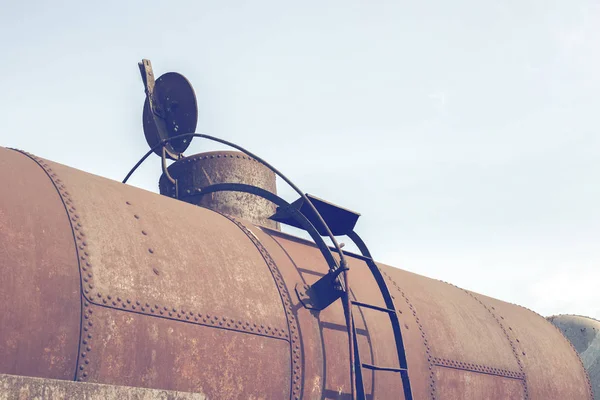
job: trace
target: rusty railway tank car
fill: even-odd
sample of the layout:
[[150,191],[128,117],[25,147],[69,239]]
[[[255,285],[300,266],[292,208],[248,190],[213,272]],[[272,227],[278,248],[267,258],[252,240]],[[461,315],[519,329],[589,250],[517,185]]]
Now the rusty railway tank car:
[[[122,387],[158,389],[217,399],[593,399],[592,388],[577,351],[554,325],[532,311],[442,282],[373,261],[365,244],[353,230],[358,214],[305,194],[291,205],[276,197],[274,169],[249,152],[214,152],[185,157],[181,155],[193,137],[177,134],[196,130],[193,112],[169,103],[174,98],[192,97],[179,76],[154,80],[148,61],[140,65],[147,93],[144,121],[148,142],[163,161],[162,194],[152,193],[15,150],[0,148],[0,315],[0,374],[73,381],[78,385],[104,384]],[[310,241],[279,232],[280,223],[304,227],[314,240]],[[345,234],[357,244],[362,254],[345,253],[334,238]],[[325,246],[321,236],[332,236],[334,247]],[[166,158],[177,160],[167,168]]]

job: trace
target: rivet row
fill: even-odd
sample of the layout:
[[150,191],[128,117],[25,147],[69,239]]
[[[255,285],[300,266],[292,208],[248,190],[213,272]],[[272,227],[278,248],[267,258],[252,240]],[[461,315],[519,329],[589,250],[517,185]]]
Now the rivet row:
[[114,297],[112,294],[105,295],[101,293],[96,293],[97,299],[93,299],[93,303],[98,304],[108,304],[116,308],[124,310],[131,310],[141,314],[160,316],[170,319],[188,322],[200,325],[221,327],[242,332],[258,334],[265,336],[289,341],[289,335],[286,329],[273,327],[263,324],[248,321],[244,321],[224,316],[217,316],[213,314],[200,312],[188,311],[178,308],[159,305],[128,298]]
[[[82,286],[86,295],[93,286],[92,281],[93,275],[91,271],[92,265],[87,259],[89,257],[89,253],[85,239],[85,235],[77,210],[70,193],[67,191],[66,186],[46,161],[42,159],[24,151],[15,149],[17,151],[25,155],[42,167],[53,183],[59,194],[67,212],[72,231],[75,238],[75,245],[78,256],[79,266],[81,270]],[[81,347],[84,351],[78,355],[77,364],[77,380],[83,380],[88,376],[84,364],[89,364],[89,353],[92,349],[88,342],[91,337],[88,332],[93,324],[90,318],[92,313],[88,303],[83,294],[82,302],[84,302],[84,313],[82,321],[83,328],[80,339],[82,343]],[[89,336],[86,340],[85,335]],[[85,362],[82,361],[85,357]]]
[[[424,329],[417,315],[416,310],[404,292],[391,276],[381,269],[380,271],[384,277],[390,281],[395,288],[401,295],[404,299],[408,306],[410,311],[411,311],[421,335],[422,340],[426,350],[428,365],[429,372],[430,390],[430,395],[432,400],[436,400],[436,390],[434,374],[433,369],[433,364],[431,355],[431,351],[427,337]],[[408,331],[408,326],[405,322],[405,327]]]
[[[448,284],[458,289],[463,291],[481,305],[495,320],[498,324],[509,343],[511,347],[511,350],[519,368],[520,372],[523,376],[522,381],[524,392],[524,400],[529,400],[529,394],[527,380],[522,361],[515,344],[512,339],[509,333],[504,326],[502,322],[505,318],[501,315],[497,315],[494,308],[493,310],[481,301],[479,298],[469,291],[452,284]],[[523,351],[520,353],[524,356],[527,354]],[[518,339],[515,340],[520,343]]]
[[500,376],[509,378],[518,379],[525,379],[525,374],[522,372],[517,372],[499,368],[495,368],[483,365],[439,358],[436,357],[432,360],[434,365],[448,367],[465,370],[469,371],[478,372]]
[[274,279],[281,297],[284,308],[286,312],[286,316],[288,323],[289,335],[293,337],[290,343],[292,359],[292,398],[297,399],[302,398],[302,385],[298,384],[294,384],[294,382],[303,382],[302,371],[301,365],[303,364],[303,354],[300,347],[298,338],[299,328],[297,320],[293,312],[292,305],[292,299],[280,271],[271,256],[266,249],[254,234],[244,225],[231,216],[222,214],[238,226],[254,244],[260,252],[268,267]]
[[183,163],[190,163],[199,160],[215,159],[221,159],[219,158],[228,159],[233,159],[235,158],[257,162],[259,161],[244,154],[235,154],[237,155],[229,154],[214,154],[210,155],[199,155],[188,157],[178,162]]
[[[280,272],[270,255],[254,235],[242,224],[233,218],[228,217],[242,229],[259,250],[266,262],[275,280],[283,300],[288,322],[288,331],[278,328],[259,326],[253,323],[238,321],[225,317],[213,317],[212,319],[207,315],[179,312],[178,317],[174,317],[178,310],[174,310],[170,318],[183,320],[191,322],[193,317],[194,322],[199,324],[216,325],[231,329],[260,334],[276,338],[283,338],[289,341],[292,355],[292,398],[298,399],[302,398],[301,385],[293,383],[302,380],[302,353],[295,333],[299,331],[298,324],[291,308],[291,298]],[[32,159],[45,170],[57,189],[67,210],[73,233],[76,239],[76,247],[78,254],[79,264],[82,271],[82,281],[83,292],[89,296],[94,288],[92,269],[92,265],[89,261],[89,255],[88,246],[77,209],[64,184],[52,170],[47,162],[28,153],[17,150]],[[82,381],[89,377],[85,367],[89,362],[89,353],[92,349],[90,342],[91,337],[90,330],[92,326],[90,303],[108,304],[112,298],[111,294],[104,296],[100,293],[96,293],[97,300],[90,295],[88,300],[84,295],[84,317],[82,321],[83,327],[81,338],[81,350],[77,363],[77,380]],[[128,299],[120,304],[121,299],[117,298],[117,302],[111,300],[110,304],[125,309],[130,308],[137,311],[136,304],[142,313],[155,314],[160,308],[160,315],[164,312],[157,304],[153,309],[148,303],[145,307],[141,307],[139,301],[134,304]],[[237,158],[258,161],[249,157],[237,155]],[[292,334],[296,340],[288,340]],[[151,254],[153,249],[148,249]]]

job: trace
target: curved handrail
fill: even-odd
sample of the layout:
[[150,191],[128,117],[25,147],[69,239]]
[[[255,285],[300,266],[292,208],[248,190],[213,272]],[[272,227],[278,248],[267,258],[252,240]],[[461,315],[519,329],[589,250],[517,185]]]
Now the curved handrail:
[[234,148],[257,160],[268,168],[287,183],[291,187],[295,190],[309,206],[322,226],[335,247],[338,251],[340,256],[340,264],[336,268],[347,264],[345,258],[337,241],[326,223],[311,201],[295,184],[279,171],[270,164],[261,158],[242,147],[231,142],[210,135],[195,133],[186,133],[162,140],[152,147],[134,166],[125,177],[122,183],[126,183],[131,176],[144,161],[157,149],[164,146],[171,141],[187,137],[200,137],[226,145]]
[[168,143],[173,140],[189,137],[198,137],[203,138],[223,144],[234,148],[257,160],[268,168],[287,183],[309,206],[312,211],[332,242],[338,253],[340,258],[339,263],[336,262],[334,257],[334,266],[329,266],[332,272],[339,268],[343,268],[344,285],[346,289],[342,300],[346,322],[349,341],[350,371],[351,377],[351,391],[352,399],[355,399],[355,380],[354,351],[354,346],[351,333],[352,327],[352,312],[349,294],[350,287],[347,266],[347,261],[339,244],[321,215],[306,194],[299,189],[293,182],[266,161],[240,146],[228,141],[210,135],[195,133],[187,133],[163,139],[151,148],[135,165],[122,182],[126,183],[129,178],[146,159],[157,149],[162,146],[163,147]]

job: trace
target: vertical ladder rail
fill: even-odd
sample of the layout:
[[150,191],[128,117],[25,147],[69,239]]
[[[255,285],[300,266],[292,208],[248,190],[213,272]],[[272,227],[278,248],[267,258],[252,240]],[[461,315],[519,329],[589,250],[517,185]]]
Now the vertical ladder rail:
[[[375,263],[365,243],[355,231],[351,231],[347,235],[356,245],[359,249],[362,255],[366,258],[366,262],[377,283],[384,300],[386,308],[377,307],[362,303],[354,302],[355,305],[361,306],[385,312],[389,315],[394,335],[399,364],[400,368],[396,369],[378,367],[370,365],[359,364],[356,375],[357,385],[357,394],[362,395],[359,399],[365,399],[364,388],[364,384],[362,380],[362,366],[374,370],[386,370],[399,372],[401,377],[405,400],[413,400],[412,391],[409,377],[406,357],[400,324],[395,305],[388,287],[382,274],[379,268]],[[353,333],[355,344],[355,363],[360,363],[360,356],[358,353],[358,349],[355,329],[353,329]]]
[[356,382],[354,386],[357,399],[360,400],[366,399],[366,394],[364,388],[364,384],[362,370],[362,365],[360,357],[358,340],[358,336],[356,330],[353,314],[351,316],[351,334],[354,346],[354,374]]

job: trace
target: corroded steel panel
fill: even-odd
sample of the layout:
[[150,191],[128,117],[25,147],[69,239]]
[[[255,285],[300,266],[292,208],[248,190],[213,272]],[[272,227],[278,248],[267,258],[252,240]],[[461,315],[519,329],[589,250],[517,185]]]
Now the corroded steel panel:
[[127,311],[120,311],[89,304],[84,309],[85,315],[90,316],[85,320],[92,323],[85,332],[91,336],[85,348],[85,363],[80,365],[81,371],[86,374],[86,381],[111,384],[200,393],[211,399],[285,399],[290,397],[291,362],[288,341],[270,338],[254,334],[238,332],[149,316]]
[[[317,314],[303,307],[296,295],[292,293],[290,297],[293,315],[297,322],[298,326],[299,345],[303,363],[301,367],[302,374],[300,380],[296,382],[301,388],[301,395],[303,399],[317,400],[322,398],[323,388],[323,378],[325,374],[322,335]],[[293,289],[297,282],[304,282],[301,274],[287,252],[271,237],[255,226],[248,224],[247,228],[265,248],[279,268],[282,277],[287,287]]]
[[271,274],[278,288],[280,296],[284,306],[288,328],[291,360],[291,397],[295,400],[299,400],[302,395],[302,386],[304,370],[304,358],[301,343],[301,334],[297,318],[297,314],[294,310],[293,301],[291,297],[292,289],[287,286],[279,267],[278,267],[273,258],[266,248],[254,233],[243,222],[239,221],[232,217],[226,216],[244,232],[260,253],[268,267]]
[[518,364],[512,351],[510,341],[493,316],[475,299],[462,289],[444,282],[427,278],[408,272],[389,267],[386,272],[403,290],[414,306],[415,316],[419,318],[427,337],[431,353],[435,357],[456,360],[508,370],[518,370]]
[[[380,264],[379,266],[386,280],[391,293],[395,298],[395,304],[398,309],[398,315],[401,327],[404,344],[413,393],[414,399],[428,399],[435,400],[438,392],[443,389],[436,384],[433,371],[433,355],[430,342],[430,338],[423,325],[422,316],[417,313],[418,305],[410,295],[405,292],[407,284],[402,280],[391,276],[395,269]],[[390,341],[394,340],[390,333]]]
[[[0,372],[43,376],[198,392],[210,398],[269,398],[348,399],[350,389],[348,342],[343,311],[339,300],[320,313],[303,308],[293,289],[298,284],[313,284],[329,269],[315,246],[300,239],[98,177],[39,159],[42,168],[26,156],[1,150],[0,178],[8,194],[0,199],[0,263],[4,279],[0,281]],[[408,272],[379,265],[393,298],[400,322],[414,399],[592,399],[585,373],[574,349],[549,322],[525,309]],[[353,307],[362,361],[384,367],[397,366],[394,338],[387,313]],[[383,307],[382,295],[364,261],[349,255],[353,300]],[[366,391],[370,398],[402,398],[401,380],[395,373],[363,370]],[[81,350],[73,372],[78,343]]]
[[23,154],[0,147],[0,185],[2,192],[0,199],[0,373],[17,374],[60,379],[73,379],[75,372],[80,323],[79,276],[73,234],[68,222],[64,206],[56,189],[43,169],[34,161]]
[[514,344],[514,350],[518,357],[523,371],[526,375],[528,393],[531,399],[584,399],[591,400],[593,396],[587,374],[576,351],[558,329],[541,316],[525,308],[507,303],[482,295],[473,293],[500,322],[503,328]]
[[[494,376],[488,374],[452,368],[438,367],[434,367],[435,378],[439,386],[445,389],[438,393],[437,400],[474,400],[491,399],[514,400],[526,400],[526,398],[521,379]],[[556,397],[546,398],[547,399],[557,399]]]
[[244,233],[233,223],[217,213],[54,163],[49,162],[69,192],[72,202],[69,206],[69,212],[77,221],[78,232],[84,235],[78,246],[83,253],[84,293],[89,300],[108,307],[128,309],[152,315],[188,320],[188,312],[210,315],[210,319],[191,319],[197,323],[222,325],[231,322],[230,328],[245,331],[260,330],[282,335],[287,334],[287,324],[281,298],[274,280],[261,254]]
[[[476,295],[452,285],[386,266],[381,266],[397,305],[409,367],[409,373],[415,398],[437,398],[447,391],[446,383],[440,381],[434,370],[441,368],[462,368],[472,372],[491,376],[490,380],[499,379],[498,387],[503,388],[511,379],[519,381],[518,386],[527,398],[550,398],[586,395],[582,387],[578,386],[577,380],[583,377],[582,368],[574,364],[569,367],[569,388],[560,389],[561,379],[555,379],[557,384],[546,386],[542,391],[534,381],[530,382],[530,376],[541,375],[548,379],[555,372],[544,367],[543,357],[536,357],[537,364],[528,366],[517,351],[520,342],[510,334],[515,328],[504,323],[503,316],[499,316]],[[347,344],[342,309],[334,304],[319,314],[324,344],[325,365],[327,369],[325,394],[332,396],[345,378],[344,372],[348,359],[344,348]],[[374,365],[394,366],[393,338],[388,319],[383,314],[368,310],[354,313],[367,323],[360,328],[369,333],[369,342],[360,345],[361,356],[372,357]],[[266,230],[285,250],[306,282],[311,284],[326,271],[327,267],[316,248],[300,239],[293,239],[272,231]],[[349,256],[350,273],[355,298],[362,302],[378,305],[384,305],[377,287],[363,261]],[[543,320],[538,330],[527,327],[529,340],[539,344],[552,337],[552,327]],[[506,307],[508,313],[517,316],[522,312],[522,308],[497,301]],[[518,323],[524,327],[531,323],[526,317]],[[376,392],[380,386],[377,372],[374,379]],[[330,325],[338,328],[338,334],[328,331]],[[545,354],[551,352],[551,347],[538,352]],[[370,378],[364,383],[370,388]]]

